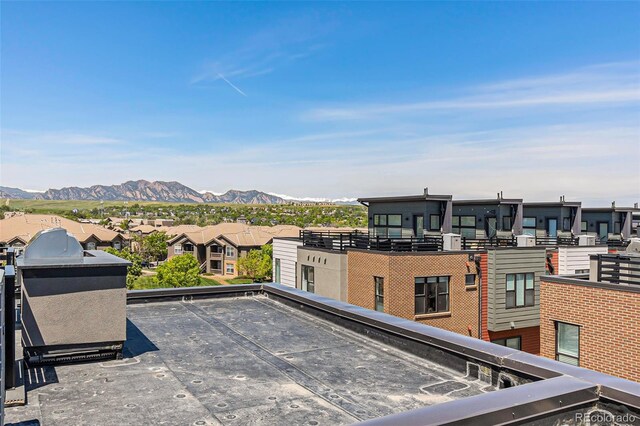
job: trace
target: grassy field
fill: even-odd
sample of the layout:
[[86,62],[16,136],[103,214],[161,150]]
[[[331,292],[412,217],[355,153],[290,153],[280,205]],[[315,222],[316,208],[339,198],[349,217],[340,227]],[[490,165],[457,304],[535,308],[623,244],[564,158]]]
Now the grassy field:
[[[140,290],[158,288],[166,288],[159,285],[153,280],[153,275],[143,275],[138,278],[135,282],[133,288],[135,290]],[[217,286],[221,285],[219,282],[213,279],[200,276],[200,286]]]

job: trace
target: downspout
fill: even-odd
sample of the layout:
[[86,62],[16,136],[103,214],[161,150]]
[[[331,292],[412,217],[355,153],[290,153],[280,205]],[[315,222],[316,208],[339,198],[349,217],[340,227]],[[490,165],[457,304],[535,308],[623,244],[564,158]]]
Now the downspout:
[[478,293],[479,297],[478,321],[478,339],[482,340],[482,290],[483,287],[482,282],[483,276],[482,278],[481,260],[481,256],[477,255],[478,256],[474,256],[474,261],[478,277]]

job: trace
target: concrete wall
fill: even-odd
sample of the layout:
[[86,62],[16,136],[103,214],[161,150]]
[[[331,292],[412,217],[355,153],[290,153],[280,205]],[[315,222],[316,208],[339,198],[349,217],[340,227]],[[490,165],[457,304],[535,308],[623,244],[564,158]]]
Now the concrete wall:
[[[386,313],[473,337],[478,337],[478,320],[479,296],[478,286],[465,286],[465,276],[470,273],[477,274],[475,263],[469,260],[469,254],[458,252],[420,253],[414,254],[388,253],[359,250],[349,250],[348,255],[348,302],[369,309],[375,309],[375,296],[374,277],[382,277],[384,281],[384,309]],[[449,312],[418,315],[415,314],[415,277],[450,276],[450,287]]]
[[276,259],[280,260],[281,277],[280,284],[296,287],[297,248],[302,245],[302,241],[298,239],[286,239],[274,238],[273,241],[273,278],[275,281],[275,263]]
[[579,366],[631,380],[640,381],[640,364],[637,359],[640,352],[640,293],[631,291],[628,286],[618,286],[613,289],[589,285],[577,279],[574,284],[554,282],[554,277],[543,277],[541,284],[540,326],[541,342],[541,355],[554,359],[556,346],[555,322],[559,321],[580,326],[579,349]]
[[558,249],[558,269],[555,273],[560,275],[575,274],[577,270],[590,270],[590,255],[595,254],[607,254],[608,250],[606,246],[572,246],[566,247],[560,246]]
[[[539,325],[539,285],[541,276],[546,275],[546,248],[532,248],[494,249],[488,250],[488,331],[502,331],[514,328],[534,327]],[[506,309],[506,274],[515,273],[526,273],[534,272],[535,302],[534,306]],[[510,326],[513,321],[515,327]]]
[[314,293],[323,296],[342,301],[347,301],[347,254],[344,252],[320,249],[310,249],[302,247],[297,247],[297,276],[296,288],[302,289],[302,280],[301,265],[314,266],[315,289]]

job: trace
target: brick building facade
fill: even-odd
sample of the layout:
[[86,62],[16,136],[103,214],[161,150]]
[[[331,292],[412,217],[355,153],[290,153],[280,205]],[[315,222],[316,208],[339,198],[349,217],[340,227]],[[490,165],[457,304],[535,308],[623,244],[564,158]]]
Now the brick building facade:
[[[476,265],[468,253],[454,252],[402,253],[385,253],[361,250],[349,250],[348,255],[348,303],[375,310],[375,286],[374,277],[383,278],[384,312],[397,316],[473,337],[479,337],[479,289]],[[445,312],[422,314],[416,314],[415,301],[415,277],[437,277],[444,276],[449,277],[449,309]],[[465,279],[468,274],[476,275],[475,285],[467,285]]]
[[553,277],[544,277],[541,282],[540,302],[540,327],[541,355],[555,360],[557,343],[556,328],[558,322],[579,326],[578,353],[577,362],[579,366],[640,382],[640,364],[637,359],[640,352],[640,290],[637,286],[599,283],[576,279]]

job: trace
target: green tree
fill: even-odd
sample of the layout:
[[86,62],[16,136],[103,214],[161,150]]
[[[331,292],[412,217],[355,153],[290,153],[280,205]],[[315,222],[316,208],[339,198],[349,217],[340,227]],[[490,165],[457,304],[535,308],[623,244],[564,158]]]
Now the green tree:
[[105,252],[106,252],[129,261],[132,263],[127,269],[127,275],[126,280],[127,288],[132,289],[135,281],[142,273],[141,259],[139,255],[135,253],[130,252],[129,249],[117,250],[111,247],[105,248]]
[[260,250],[250,250],[248,254],[238,260],[238,268],[245,275],[257,282],[261,282],[266,278],[271,276],[272,272],[272,246],[268,244],[262,246]]
[[168,251],[167,242],[168,238],[165,232],[153,232],[141,240],[140,245],[142,256],[147,259],[152,259],[156,261],[167,259]]
[[183,254],[172,258],[157,268],[157,274],[155,278],[159,286],[164,287],[183,287],[198,286],[200,282],[199,273],[199,267],[198,262],[194,256],[190,254]]

